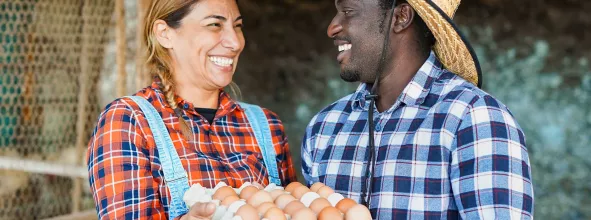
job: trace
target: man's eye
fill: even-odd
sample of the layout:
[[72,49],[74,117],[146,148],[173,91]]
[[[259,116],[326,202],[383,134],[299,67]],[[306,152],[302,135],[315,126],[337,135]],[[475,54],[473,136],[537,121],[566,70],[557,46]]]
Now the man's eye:
[[352,10],[346,10],[342,12],[346,15],[350,15],[348,14],[352,13]]
[[213,24],[209,24],[208,26],[217,27],[221,27],[221,24],[219,23],[211,23]]

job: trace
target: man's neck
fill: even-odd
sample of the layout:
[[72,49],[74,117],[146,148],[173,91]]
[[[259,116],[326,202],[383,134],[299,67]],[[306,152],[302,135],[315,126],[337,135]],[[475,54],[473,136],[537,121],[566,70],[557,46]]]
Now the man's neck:
[[403,55],[398,55],[393,57],[399,57],[398,59],[394,59],[388,66],[389,71],[385,72],[380,80],[380,84],[378,90],[378,98],[376,104],[378,111],[381,112],[385,111],[392,107],[406,87],[412,80],[420,68],[428,58],[429,54],[425,56],[418,53],[406,53]]

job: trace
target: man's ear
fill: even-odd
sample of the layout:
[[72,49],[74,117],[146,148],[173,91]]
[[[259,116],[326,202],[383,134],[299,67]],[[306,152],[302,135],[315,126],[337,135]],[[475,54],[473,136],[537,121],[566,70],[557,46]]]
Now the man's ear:
[[395,33],[399,33],[405,30],[410,27],[414,19],[414,16],[417,16],[416,13],[412,7],[407,3],[402,3],[397,7],[395,8],[394,15],[394,20],[392,23],[392,29]]
[[172,43],[171,36],[173,29],[168,26],[165,21],[161,20],[158,20],[154,22],[153,27],[153,31],[156,38],[161,46],[168,49],[172,49]]

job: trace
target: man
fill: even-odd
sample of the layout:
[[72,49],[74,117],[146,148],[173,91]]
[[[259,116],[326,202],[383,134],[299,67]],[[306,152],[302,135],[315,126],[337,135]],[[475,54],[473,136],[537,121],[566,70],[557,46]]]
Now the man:
[[328,28],[328,36],[333,39],[340,53],[337,58],[341,68],[341,79],[350,82],[362,82],[357,90],[320,111],[308,125],[302,147],[302,170],[308,184],[322,182],[344,195],[368,206],[374,218],[383,219],[533,219],[533,194],[530,165],[523,132],[505,105],[479,88],[482,79],[478,62],[470,46],[451,20],[461,0],[398,0],[394,6],[392,0],[336,0],[337,13]]

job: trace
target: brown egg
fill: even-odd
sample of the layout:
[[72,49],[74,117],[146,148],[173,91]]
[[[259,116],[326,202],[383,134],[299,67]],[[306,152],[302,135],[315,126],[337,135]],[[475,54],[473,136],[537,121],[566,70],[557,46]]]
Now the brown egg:
[[300,199],[305,193],[310,192],[309,188],[305,186],[304,187],[303,185],[295,189],[292,193],[292,194],[296,199]]
[[212,196],[213,199],[222,201],[225,197],[233,195],[237,196],[235,190],[230,187],[226,186],[223,186],[216,190],[216,191]]
[[279,189],[274,189],[276,190],[272,190],[270,193],[271,196],[273,200],[274,200],[281,195],[286,194],[287,192],[283,190]]
[[228,207],[234,202],[239,200],[241,199],[237,196],[228,196],[222,200],[220,204],[224,206]]
[[368,220],[372,219],[371,213],[370,212],[367,207],[364,206],[359,204],[357,204],[353,206],[349,208],[350,209],[346,212],[345,217],[346,220]]
[[316,219],[316,215],[315,214],[311,209],[308,208],[304,208],[299,210],[292,215],[291,216],[291,220],[311,220]]
[[263,217],[268,219],[271,220],[286,220],[286,218],[285,213],[278,208],[274,207],[269,209],[268,209],[264,216]]
[[261,190],[265,188],[266,187],[261,184],[257,182],[252,182],[251,184]]
[[293,182],[289,184],[285,187],[285,191],[292,193],[293,191],[294,190],[300,186],[304,186],[301,183],[297,182]]
[[337,203],[337,205],[335,207],[341,211],[343,213],[347,213],[347,211],[353,206],[358,204],[353,200],[349,198],[346,198]]
[[331,207],[331,205],[329,201],[327,199],[323,198],[317,198],[311,203],[309,208],[316,214],[319,214],[323,209],[327,207]]
[[293,214],[299,210],[305,208],[306,208],[304,204],[299,201],[295,200],[286,205],[283,210],[284,210],[284,212],[288,214],[293,216]]
[[343,215],[337,208],[330,206],[329,207],[325,207],[318,215],[318,220],[343,220]]
[[333,189],[327,186],[324,186],[320,188],[317,193],[322,197],[324,198],[328,198],[331,194],[335,193]]
[[289,194],[285,194],[276,198],[274,202],[277,206],[278,208],[283,209],[287,206],[286,205],[295,200],[297,199]]
[[262,189],[254,194],[248,199],[246,200],[248,204],[250,204],[255,207],[258,207],[261,203],[270,202],[271,202],[272,204],[273,200],[270,194]]
[[274,203],[270,202],[266,202],[261,204],[257,207],[257,211],[262,217],[268,210],[269,209],[273,207],[277,207]]
[[242,217],[242,219],[247,220],[254,220],[259,219],[259,216],[257,210],[252,206],[248,204],[245,204],[239,208],[235,214],[236,215]]
[[318,183],[314,183],[310,188],[310,190],[314,192],[318,192],[318,190],[322,187],[326,185],[321,182],[316,182]]
[[248,186],[241,190],[240,194],[240,198],[246,200],[247,200],[253,195],[260,190],[257,187],[253,186]]

